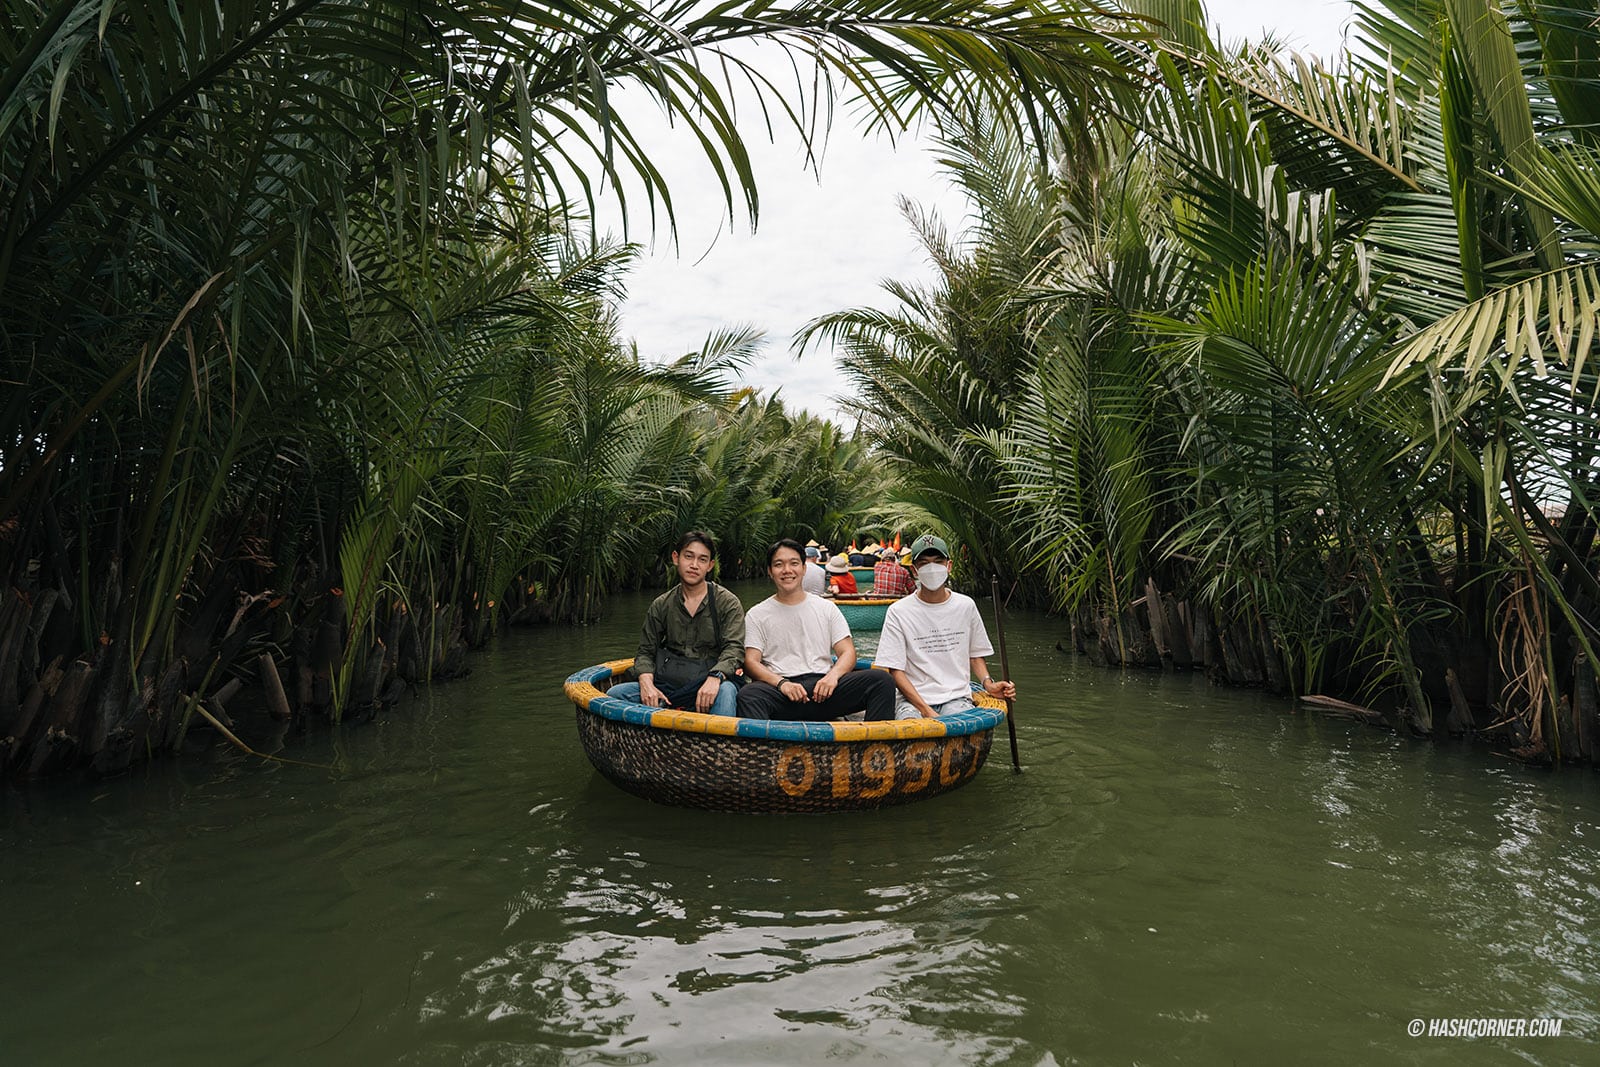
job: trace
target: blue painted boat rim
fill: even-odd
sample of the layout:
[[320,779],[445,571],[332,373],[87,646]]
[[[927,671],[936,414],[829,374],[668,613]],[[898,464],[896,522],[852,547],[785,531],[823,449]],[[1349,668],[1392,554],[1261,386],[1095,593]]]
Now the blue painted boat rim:
[[[605,719],[658,729],[787,742],[834,743],[966,736],[991,730],[1006,718],[1005,705],[984,693],[976,683],[971,683],[977,708],[932,719],[914,719],[885,722],[809,722],[732,718],[671,709],[659,709],[607,696],[598,685],[619,675],[633,664],[631,659],[606,662],[581,669],[568,677],[563,688],[576,706]],[[871,669],[870,661],[861,661],[856,669]]]

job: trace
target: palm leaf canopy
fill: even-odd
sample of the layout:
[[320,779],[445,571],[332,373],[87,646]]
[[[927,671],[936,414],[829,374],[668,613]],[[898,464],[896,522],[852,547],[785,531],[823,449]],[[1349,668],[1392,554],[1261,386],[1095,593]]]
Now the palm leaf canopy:
[[[0,378],[39,385],[19,440],[30,443],[0,471],[0,511],[17,505],[51,457],[116,397],[142,395],[155,382],[206,390],[208,360],[226,360],[228,381],[308,380],[332,354],[317,343],[345,334],[344,310],[312,287],[329,284],[386,290],[394,308],[408,306],[403,284],[382,250],[432,241],[442,228],[475,228],[489,240],[494,216],[484,203],[533,200],[563,212],[568,202],[639,191],[672,222],[672,192],[621,106],[620,86],[633,86],[706,154],[731,212],[741,202],[755,218],[758,198],[743,138],[785,123],[809,140],[830,118],[837,86],[864,103],[870,121],[899,129],[929,101],[999,96],[1018,121],[1040,129],[1086,123],[1102,85],[1121,71],[1110,31],[1138,36],[1135,25],[1094,5],[1006,0],[854,0],[850,3],[558,3],[523,0],[235,0],[166,6],[94,0],[45,4],[8,0],[0,15]],[[791,60],[792,81],[779,82],[738,47],[750,40],[774,40]]]
[[[280,210],[229,217],[219,238],[239,237],[264,218],[280,219],[366,187],[403,153],[420,153],[441,184],[465,161],[500,175],[499,153],[513,154],[527,184],[563,195],[573,180],[592,196],[601,177],[617,185],[624,169],[670,206],[670,192],[614,105],[617,85],[635,83],[698,138],[722,179],[724,194],[756,200],[734,108],[737,91],[750,88],[807,134],[814,129],[834,75],[866,101],[876,121],[900,127],[928,101],[986,92],[1024,102],[1034,122],[1047,126],[1085,115],[1098,82],[1118,71],[1104,34],[1118,23],[1093,6],[982,0],[874,0],[852,3],[560,3],[403,0],[396,2],[234,0],[176,7],[82,0],[49,7],[11,1],[0,18],[0,172],[22,199],[13,203],[5,260],[25,254],[76,210],[138,209],[189,174],[185,164],[237,161],[234,179],[259,179],[255,193]],[[777,39],[793,56],[797,93],[782,89],[732,44],[754,38]]]

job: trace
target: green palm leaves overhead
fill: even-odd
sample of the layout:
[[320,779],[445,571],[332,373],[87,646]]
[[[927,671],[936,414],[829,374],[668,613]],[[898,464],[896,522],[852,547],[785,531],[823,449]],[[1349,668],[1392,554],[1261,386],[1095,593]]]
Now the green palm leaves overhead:
[[1029,310],[1021,295],[1055,222],[1044,188],[1044,172],[1015,131],[986,112],[975,112],[964,124],[951,120],[942,141],[943,157],[983,209],[970,247],[952,242],[941,221],[906,208],[938,273],[933,284],[923,289],[891,283],[886,287],[900,307],[891,313],[863,307],[822,317],[806,325],[801,339],[832,341],[855,391],[845,407],[878,443],[886,465],[906,475],[883,517],[893,525],[921,526],[930,522],[959,541],[980,573],[1017,571],[1015,539],[997,499],[1003,482],[995,427],[1006,425],[1022,379],[1032,365],[1032,347],[1025,329]]
[[[1159,631],[1165,591],[1211,616],[1217,640],[1260,645],[1267,683],[1390,699],[1413,727],[1433,728],[1435,708],[1476,706],[1480,723],[1513,723],[1528,751],[1560,757],[1600,728],[1571,709],[1592,701],[1600,593],[1593,576],[1597,380],[1591,355],[1600,309],[1594,254],[1600,234],[1594,125],[1600,8],[1583,6],[1398,0],[1358,6],[1357,50],[1330,67],[1250,45],[1231,53],[1195,32],[1207,21],[1199,3],[1129,4],[1164,24],[1144,52],[1140,97],[1119,96],[1091,145],[1045,142],[1055,167],[1041,177],[1028,147],[969,123],[950,164],[984,220],[1012,218],[1019,198],[1004,182],[974,175],[964,159],[986,155],[1030,190],[1028,209],[1050,220],[1021,241],[983,224],[948,267],[935,302],[907,300],[891,324],[856,312],[832,320],[877,343],[870,359],[850,353],[858,377],[894,382],[872,401],[884,413],[916,396],[931,442],[912,453],[917,436],[891,416],[865,422],[881,445],[903,455],[911,495],[972,478],[974,455],[986,461],[973,510],[1006,514],[1027,549],[1013,564],[1044,579],[1080,623],[1125,636],[1138,611]],[[981,356],[911,338],[910,325],[934,318],[993,323],[957,302],[974,272],[984,279],[987,307],[1014,311]],[[990,407],[982,424],[953,420],[974,366],[1014,354],[1006,404]],[[993,270],[999,244],[1022,264]]]

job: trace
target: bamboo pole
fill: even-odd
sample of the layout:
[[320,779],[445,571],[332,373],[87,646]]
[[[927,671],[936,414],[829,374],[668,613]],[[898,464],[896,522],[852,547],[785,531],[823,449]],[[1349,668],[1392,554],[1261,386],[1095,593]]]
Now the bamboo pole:
[[[1000,653],[1003,679],[1010,681],[1010,675],[1003,617],[1004,611],[1000,596],[998,576],[994,575],[990,578],[996,618],[998,648]],[[1015,726],[1015,698],[1005,698],[1007,713],[1006,719],[1013,769],[1017,773],[1021,772]]]

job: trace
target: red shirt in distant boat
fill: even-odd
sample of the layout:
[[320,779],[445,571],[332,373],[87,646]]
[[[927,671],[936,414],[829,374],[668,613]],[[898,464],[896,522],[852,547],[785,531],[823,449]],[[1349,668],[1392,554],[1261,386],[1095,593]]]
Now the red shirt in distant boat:
[[897,597],[913,593],[915,589],[914,580],[909,570],[896,561],[884,559],[877,563],[874,568],[874,582],[873,591],[876,596]]
[[835,595],[855,595],[859,592],[854,575],[847,570],[843,573],[837,573],[829,572],[828,577],[829,583]]

